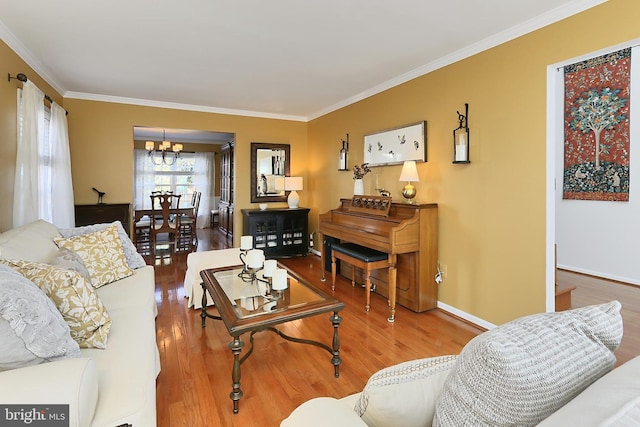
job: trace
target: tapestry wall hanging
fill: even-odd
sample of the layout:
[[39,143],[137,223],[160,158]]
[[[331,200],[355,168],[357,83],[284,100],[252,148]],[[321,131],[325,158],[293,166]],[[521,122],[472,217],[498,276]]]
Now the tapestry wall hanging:
[[564,67],[564,158],[563,199],[614,201],[629,201],[629,180],[630,78],[631,48],[621,50],[573,64]]

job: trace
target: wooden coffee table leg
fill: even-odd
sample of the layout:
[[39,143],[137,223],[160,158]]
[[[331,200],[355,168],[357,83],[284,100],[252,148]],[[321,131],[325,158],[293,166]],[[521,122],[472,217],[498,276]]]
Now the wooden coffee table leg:
[[336,378],[339,377],[339,367],[341,363],[341,360],[339,352],[340,346],[340,341],[338,333],[338,328],[342,320],[342,319],[338,314],[338,312],[334,312],[330,319],[331,322],[334,328],[334,331],[332,345],[332,352],[333,356],[331,361],[334,366],[334,374]]
[[239,336],[234,337],[229,346],[234,356],[234,359],[232,373],[232,391],[229,396],[233,401],[233,413],[239,413],[239,401],[243,394],[242,390],[240,388],[241,371],[240,364],[241,366],[240,354],[244,345],[244,343]]

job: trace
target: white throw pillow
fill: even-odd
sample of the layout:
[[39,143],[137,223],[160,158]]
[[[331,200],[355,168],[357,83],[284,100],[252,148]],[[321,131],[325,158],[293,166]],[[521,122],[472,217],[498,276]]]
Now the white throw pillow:
[[437,405],[433,426],[496,426],[500,425],[529,426],[536,425],[576,396],[600,377],[612,369],[616,362],[613,352],[619,345],[623,334],[620,302],[614,301],[609,303],[554,313],[544,313],[520,318],[477,336],[464,347],[452,372],[445,383],[440,400]]
[[53,238],[61,236],[57,229],[54,225],[43,220],[38,220],[28,224],[0,233],[0,258],[7,259],[21,259],[34,262],[40,262],[47,263],[54,259],[58,250],[57,246],[53,242]]
[[104,223],[59,230],[62,237],[66,238],[79,236],[103,230],[114,224],[116,224],[118,235],[121,241],[125,258],[129,268],[134,269],[140,268],[146,265],[144,258],[140,255],[124,229],[120,221],[116,221],[112,223]]
[[431,426],[437,401],[441,393],[444,382],[450,373],[457,359],[457,354],[409,361],[383,369],[371,376],[356,403],[354,410],[359,414],[369,427],[381,427],[395,425],[402,419],[402,427],[424,427]]
[[33,283],[6,265],[0,264],[0,371],[38,364],[44,362],[67,358],[80,357],[79,345],[71,338],[69,327],[50,299]]

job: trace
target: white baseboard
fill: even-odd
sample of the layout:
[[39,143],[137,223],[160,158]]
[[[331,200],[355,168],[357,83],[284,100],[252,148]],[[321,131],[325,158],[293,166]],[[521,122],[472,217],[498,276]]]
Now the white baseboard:
[[626,277],[622,276],[618,276],[610,274],[581,268],[570,266],[558,264],[558,268],[560,269],[588,275],[602,278],[621,282],[638,286],[640,286],[640,280]]
[[[438,300],[437,307],[458,317],[485,329],[489,330],[494,328],[496,325],[493,324],[482,319],[460,310],[453,307]],[[310,253],[321,256],[321,252],[315,249],[310,249]]]
[[480,318],[465,312],[442,302],[438,300],[438,308],[439,308],[465,320],[488,330],[492,329],[497,326]]

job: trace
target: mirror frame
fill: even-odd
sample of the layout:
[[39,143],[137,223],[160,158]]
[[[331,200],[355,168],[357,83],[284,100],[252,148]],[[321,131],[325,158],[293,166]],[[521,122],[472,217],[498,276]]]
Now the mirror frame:
[[251,203],[282,202],[286,202],[289,192],[285,191],[283,195],[271,196],[259,196],[257,186],[257,153],[259,149],[281,150],[285,150],[285,158],[284,173],[288,178],[290,171],[290,144],[285,144],[263,143],[251,142],[251,168],[250,172],[251,198]]

